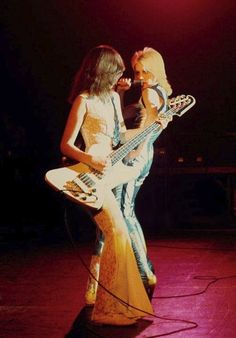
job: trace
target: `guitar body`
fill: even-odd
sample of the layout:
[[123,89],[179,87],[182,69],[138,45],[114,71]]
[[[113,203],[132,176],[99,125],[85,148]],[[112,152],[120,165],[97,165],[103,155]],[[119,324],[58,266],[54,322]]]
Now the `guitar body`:
[[[71,166],[58,168],[50,170],[46,173],[45,178],[46,182],[56,191],[61,191],[68,198],[74,202],[93,209],[99,209],[102,207],[105,196],[107,190],[110,190],[121,184],[123,184],[135,178],[139,173],[138,168],[124,165],[122,162],[118,162],[100,179],[96,177],[91,169],[87,165],[80,163]],[[89,188],[85,185],[81,181],[77,182],[78,175],[83,173],[95,183]]]

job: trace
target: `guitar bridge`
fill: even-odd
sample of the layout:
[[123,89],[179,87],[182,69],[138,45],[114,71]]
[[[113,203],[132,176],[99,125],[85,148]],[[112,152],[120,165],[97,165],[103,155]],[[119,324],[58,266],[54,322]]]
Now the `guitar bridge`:
[[70,194],[80,201],[82,202],[95,203],[97,200],[97,196],[93,193],[97,190],[94,188],[90,190],[92,191],[84,192],[83,191],[78,184],[73,181],[67,181],[64,186],[64,191]]
[[84,192],[82,190],[75,182],[71,181],[67,181],[64,186],[65,190],[66,191],[70,192],[73,196],[77,197],[82,193]]

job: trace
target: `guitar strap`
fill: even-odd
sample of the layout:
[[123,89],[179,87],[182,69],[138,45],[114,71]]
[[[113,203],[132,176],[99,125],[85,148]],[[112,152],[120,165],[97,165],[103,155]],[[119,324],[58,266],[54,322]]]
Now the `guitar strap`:
[[113,148],[115,148],[120,142],[120,123],[117,112],[114,101],[114,97],[112,95],[111,100],[114,110],[114,119],[115,123],[113,139]]

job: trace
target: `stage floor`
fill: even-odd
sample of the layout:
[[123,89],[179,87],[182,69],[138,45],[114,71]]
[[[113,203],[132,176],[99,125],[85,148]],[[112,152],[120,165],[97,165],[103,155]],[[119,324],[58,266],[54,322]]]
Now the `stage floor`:
[[2,240],[1,247],[1,254],[0,277],[1,282],[0,297],[0,338],[74,338],[113,337],[125,338],[146,337],[150,338],[168,336],[186,338],[197,337],[206,338],[235,338],[236,306],[236,232],[225,231],[217,232],[203,232],[162,235],[155,239],[147,239],[149,256],[154,264],[158,279],[158,283],[152,302],[155,312],[155,316],[150,316],[133,326],[127,327],[113,327],[109,326],[94,327],[88,322],[89,312],[84,307],[84,296],[88,273],[83,263],[88,265],[94,242],[76,243],[75,249],[67,238],[52,243],[32,240],[7,243]]

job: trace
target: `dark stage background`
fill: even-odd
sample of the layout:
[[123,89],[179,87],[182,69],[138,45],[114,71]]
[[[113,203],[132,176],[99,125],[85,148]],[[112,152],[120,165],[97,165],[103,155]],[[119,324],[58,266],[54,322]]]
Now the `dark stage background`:
[[[176,118],[156,142],[156,157],[151,173],[139,196],[137,210],[147,233],[155,233],[159,230],[189,227],[196,223],[202,227],[233,226],[232,215],[235,208],[235,196],[234,181],[236,140],[235,97],[235,55],[236,17],[234,0],[151,0],[127,1],[83,0],[13,1],[1,1],[1,105],[1,135],[0,146],[2,206],[0,236],[25,236],[32,234],[47,236],[54,235],[56,230],[63,233],[65,209],[69,222],[79,224],[80,238],[86,235],[83,226],[91,226],[84,213],[66,202],[44,183],[45,171],[60,165],[59,143],[70,106],[66,103],[73,77],[87,51],[98,44],[110,44],[120,51],[127,65],[126,76],[132,76],[130,57],[135,50],[150,46],[160,51],[165,60],[168,77],[174,91],[173,95],[190,94],[196,98],[197,104],[181,119]],[[206,171],[194,173],[193,168],[207,168],[230,167],[230,175],[225,172],[209,175]],[[176,176],[173,168],[185,168],[186,172]],[[181,156],[184,162],[177,162]]]

